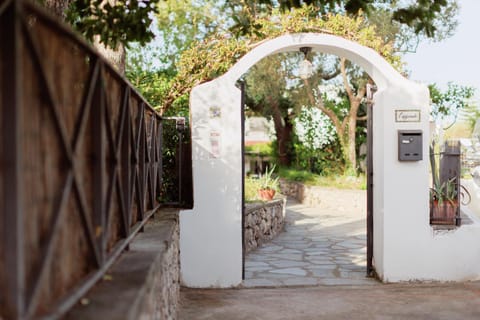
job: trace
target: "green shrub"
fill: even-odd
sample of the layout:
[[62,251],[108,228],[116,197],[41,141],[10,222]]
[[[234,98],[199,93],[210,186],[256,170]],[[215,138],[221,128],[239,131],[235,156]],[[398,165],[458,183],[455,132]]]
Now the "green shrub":
[[302,170],[297,170],[289,168],[280,168],[279,172],[279,176],[289,181],[301,182],[306,185],[312,185],[329,187],[341,189],[357,189],[366,190],[366,179],[364,175],[354,176],[350,176],[335,174],[333,174],[326,176],[314,174],[310,172]]
[[318,175],[315,174],[305,170],[299,170],[288,168],[280,168],[278,173],[280,177],[290,181],[300,182],[308,184],[309,183],[314,183]]
[[245,153],[256,154],[263,156],[271,156],[273,153],[272,143],[258,143],[253,145],[247,146],[245,146]]
[[258,195],[258,191],[260,188],[260,182],[257,178],[247,177],[245,179],[245,201],[250,202],[257,201],[259,200]]

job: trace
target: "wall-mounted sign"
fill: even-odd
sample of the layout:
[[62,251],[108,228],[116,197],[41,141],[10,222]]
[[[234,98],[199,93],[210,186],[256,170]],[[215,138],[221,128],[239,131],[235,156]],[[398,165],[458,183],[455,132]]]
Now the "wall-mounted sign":
[[395,122],[420,122],[421,120],[421,114],[420,110],[395,110]]
[[220,107],[216,106],[212,106],[209,108],[210,118],[212,119],[216,118],[220,118],[221,116],[221,112]]
[[221,150],[221,145],[220,147],[221,141],[221,137],[220,132],[216,131],[211,131],[210,134],[210,158],[214,159],[219,158],[220,158]]

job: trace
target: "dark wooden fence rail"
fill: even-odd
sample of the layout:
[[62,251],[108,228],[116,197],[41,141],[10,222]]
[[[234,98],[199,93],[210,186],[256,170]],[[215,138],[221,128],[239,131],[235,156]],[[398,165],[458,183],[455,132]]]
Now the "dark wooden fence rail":
[[159,194],[162,181],[162,119],[128,83],[86,43],[35,5],[27,1],[0,1],[0,205],[0,319],[24,319],[48,317],[58,318],[84,295],[104,273],[159,206]]

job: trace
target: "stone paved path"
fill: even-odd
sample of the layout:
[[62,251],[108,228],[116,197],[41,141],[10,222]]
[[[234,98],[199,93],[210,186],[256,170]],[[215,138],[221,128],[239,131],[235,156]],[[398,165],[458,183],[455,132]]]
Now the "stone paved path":
[[260,247],[246,256],[244,287],[314,286],[319,285],[374,285],[379,283],[375,280],[366,277],[366,234],[365,191],[355,190],[342,191],[344,199],[337,199],[333,196],[326,200],[319,207],[311,208],[300,204],[293,200],[289,200],[287,206],[285,231],[280,234],[270,242]]

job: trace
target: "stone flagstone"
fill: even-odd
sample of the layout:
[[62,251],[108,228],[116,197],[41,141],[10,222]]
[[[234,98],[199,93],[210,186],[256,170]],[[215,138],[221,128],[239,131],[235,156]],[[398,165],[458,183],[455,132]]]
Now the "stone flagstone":
[[288,200],[287,205],[285,230],[270,242],[263,245],[247,255],[245,263],[245,272],[246,278],[243,283],[244,287],[315,286],[320,285],[374,285],[379,283],[375,280],[366,277],[366,247],[365,208],[347,208],[343,210],[338,210],[332,205],[329,209],[308,207],[298,203],[294,200]]

